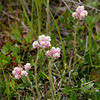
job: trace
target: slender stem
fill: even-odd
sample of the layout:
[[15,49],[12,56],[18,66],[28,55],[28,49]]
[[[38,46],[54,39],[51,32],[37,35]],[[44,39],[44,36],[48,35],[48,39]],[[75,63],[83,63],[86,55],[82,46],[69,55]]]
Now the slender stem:
[[37,77],[37,63],[39,56],[39,52],[40,54],[39,49],[38,50],[37,57],[35,63],[35,74],[34,81],[35,79],[36,88],[39,99],[40,100],[40,93],[38,88]]
[[27,75],[27,79],[30,85],[31,85],[31,89],[33,93],[34,99],[35,100],[36,100],[36,96],[34,90],[32,86],[32,82],[30,80],[28,76]]
[[91,39],[92,29],[91,31],[91,26],[89,24],[89,30],[88,28],[89,32],[89,53],[90,63],[91,67],[93,65],[92,62],[91,52],[92,50]]
[[52,69],[51,62],[53,61],[49,61],[48,67],[49,75],[49,80],[51,88],[52,96],[53,100],[55,100],[54,93],[54,86],[52,78]]
[[74,61],[72,70],[74,70],[75,65],[76,61],[76,40],[77,28],[77,24],[79,23],[76,23],[75,28],[75,33],[73,34],[74,36],[74,41],[73,45],[74,49]]

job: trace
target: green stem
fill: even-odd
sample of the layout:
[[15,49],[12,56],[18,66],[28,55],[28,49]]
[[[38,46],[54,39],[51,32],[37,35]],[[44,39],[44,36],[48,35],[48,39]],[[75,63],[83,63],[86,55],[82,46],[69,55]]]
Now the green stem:
[[35,79],[36,88],[39,99],[40,100],[40,93],[38,88],[37,77],[37,63],[39,56],[39,52],[40,54],[39,49],[38,50],[37,57],[35,63],[35,74],[34,81]]
[[52,78],[52,69],[51,62],[53,61],[49,61],[48,67],[49,75],[49,80],[51,89],[52,95],[53,100],[55,100],[54,93],[54,86]]
[[32,86],[32,82],[30,80],[28,76],[27,75],[27,79],[29,83],[31,86],[31,91],[33,92],[34,100],[36,100],[36,96],[34,90]]
[[74,61],[72,70],[74,70],[76,61],[76,42],[77,44],[76,37],[77,31],[78,21],[75,26],[75,33],[73,34],[74,36],[74,41],[73,45],[74,51]]
[[89,26],[89,53],[90,63],[91,67],[93,65],[92,62],[91,52],[92,48],[90,47],[92,47],[91,42],[91,34],[92,32],[90,24]]

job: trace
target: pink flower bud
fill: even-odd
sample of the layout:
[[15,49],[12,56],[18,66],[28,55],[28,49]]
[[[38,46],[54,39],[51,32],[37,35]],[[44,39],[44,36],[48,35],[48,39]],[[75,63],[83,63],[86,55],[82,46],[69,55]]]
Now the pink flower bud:
[[30,63],[26,63],[28,64],[24,65],[25,70],[30,69],[31,69],[31,67]]
[[78,13],[74,12],[73,11],[72,15],[74,18],[75,19],[79,18],[78,17]]
[[80,20],[83,20],[85,18],[85,14],[83,13],[84,12],[80,13]]
[[19,80],[21,77],[21,75],[20,74],[16,74],[15,76],[16,77],[14,78]]
[[21,73],[22,76],[27,76],[28,75],[27,71],[23,70]]
[[45,37],[47,37],[45,35],[41,35],[41,37],[40,35],[38,39],[40,41],[38,42],[45,41]]
[[50,50],[46,51],[45,55],[48,57],[52,56],[51,55],[50,51],[48,51]]
[[34,41],[32,45],[33,45],[33,48],[38,48],[39,46],[38,41]]
[[41,41],[40,43],[40,47],[45,48],[45,41]]
[[76,10],[76,13],[80,14],[80,13],[84,11],[84,6],[78,6]]
[[86,17],[88,14],[88,13],[85,9],[83,12],[85,15]]
[[45,48],[52,46],[51,45],[49,41],[46,41],[45,46]]
[[50,36],[46,36],[45,38],[45,42],[46,41],[50,42],[51,40]]
[[22,69],[21,67],[15,67],[13,71],[12,72],[12,73],[15,77],[15,79],[20,79],[21,78],[21,74],[20,76]]
[[54,58],[59,58],[60,56],[60,54],[58,53],[56,53],[54,54],[53,55]]
[[57,48],[53,47],[52,47],[50,51],[52,55],[53,54],[55,53],[55,49]]

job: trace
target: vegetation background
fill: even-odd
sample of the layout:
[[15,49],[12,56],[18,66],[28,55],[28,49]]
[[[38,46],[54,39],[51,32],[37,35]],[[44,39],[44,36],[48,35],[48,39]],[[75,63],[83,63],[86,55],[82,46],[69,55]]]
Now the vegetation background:
[[[20,80],[15,80],[12,74],[13,67],[21,66],[28,62],[31,63],[32,68],[29,72],[29,76],[35,90],[35,84],[33,79],[32,74],[34,74],[34,63],[36,56],[37,50],[33,49],[32,45],[33,41],[37,40],[38,36],[43,34],[50,36],[52,40],[51,42],[52,46],[59,47],[61,48],[61,57],[55,61],[52,65],[53,83],[55,87],[55,93],[57,100],[100,100],[100,0],[0,0],[0,100],[33,100],[33,96],[30,89],[30,85],[25,77]],[[52,97],[50,89],[51,88],[48,79],[48,74],[47,65],[48,61],[43,51],[40,55],[39,60],[37,65],[38,67],[38,73],[37,78],[39,91],[41,95],[41,100],[52,100]],[[83,5],[88,12],[88,16],[82,21],[80,23],[77,27],[76,48],[76,61],[74,62],[74,46],[73,48],[74,41],[75,25],[76,21],[73,19],[72,14],[79,5]],[[75,63],[74,72],[72,69],[74,63]],[[38,97],[36,93],[37,99]]]

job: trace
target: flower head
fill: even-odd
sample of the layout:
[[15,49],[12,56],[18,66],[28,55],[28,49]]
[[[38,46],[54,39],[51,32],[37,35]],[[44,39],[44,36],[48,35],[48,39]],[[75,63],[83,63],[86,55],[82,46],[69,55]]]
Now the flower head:
[[46,51],[45,55],[48,57],[52,56],[51,55],[51,53],[48,49],[48,51]]
[[38,40],[33,42],[33,48],[38,48],[39,47],[43,48],[43,49],[51,46],[51,42],[50,44],[51,38],[49,36],[41,35],[38,37]]
[[23,70],[21,73],[22,76],[27,76],[28,75],[27,71]]
[[29,69],[27,70],[31,69],[31,67],[30,63],[26,63],[28,64],[24,65],[25,70],[26,70]]
[[20,79],[21,78],[21,74],[20,76],[22,69],[19,65],[19,67],[15,67],[13,71],[12,72],[12,73],[15,77],[15,79]]
[[78,13],[74,12],[73,11],[72,15],[74,18],[75,19],[79,18],[78,17]]
[[32,45],[33,45],[33,48],[38,48],[39,46],[38,41],[34,41]]
[[55,58],[59,58],[60,56],[60,48],[58,48],[52,47],[50,50],[49,52],[49,50],[45,52],[47,53],[45,55],[48,57],[52,57],[53,56]]
[[78,17],[81,21],[82,20],[88,15],[88,13],[85,9],[84,11],[84,6],[78,6],[75,13],[74,11],[72,14],[72,16],[74,19],[78,19]]

